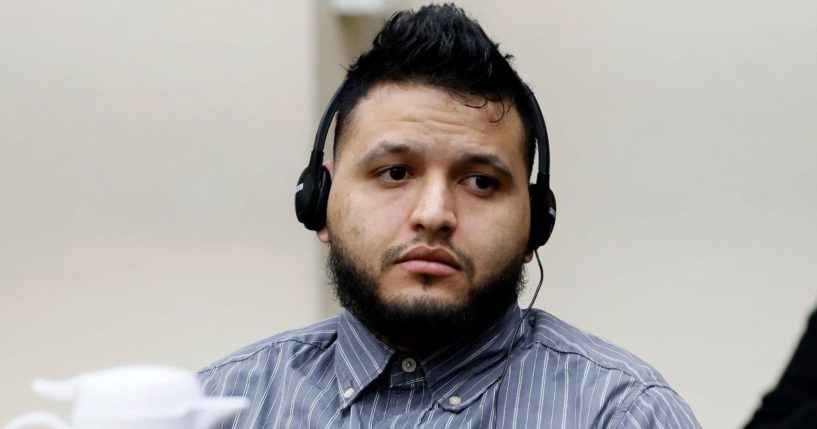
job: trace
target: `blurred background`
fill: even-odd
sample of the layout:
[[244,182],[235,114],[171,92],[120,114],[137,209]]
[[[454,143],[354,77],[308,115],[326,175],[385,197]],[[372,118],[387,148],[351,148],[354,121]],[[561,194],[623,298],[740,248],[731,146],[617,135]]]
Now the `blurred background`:
[[[338,310],[326,285],[322,245],[296,221],[292,204],[295,181],[306,162],[320,113],[350,60],[366,47],[385,17],[397,9],[420,6],[416,1],[369,2],[374,7],[357,7],[347,1],[164,2],[0,0],[0,424],[29,409],[60,409],[34,396],[29,383],[35,377],[61,378],[112,365],[151,362],[196,369],[248,343],[334,314]],[[587,1],[459,1],[515,59],[515,66],[536,92],[548,123],[552,147],[552,185],[559,199],[560,216],[553,238],[541,252],[545,266],[544,287],[536,305],[575,325],[622,345],[656,366],[691,405],[705,428],[741,427],[782,370],[817,299],[817,84],[817,1]]]

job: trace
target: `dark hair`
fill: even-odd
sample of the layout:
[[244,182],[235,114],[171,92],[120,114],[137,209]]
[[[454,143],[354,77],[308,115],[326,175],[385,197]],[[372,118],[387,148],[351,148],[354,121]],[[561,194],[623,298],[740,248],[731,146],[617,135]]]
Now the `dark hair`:
[[476,21],[468,17],[462,9],[450,4],[425,6],[416,11],[403,11],[393,14],[374,39],[372,48],[360,55],[348,69],[346,78],[339,95],[333,154],[337,160],[338,147],[349,117],[359,102],[375,85],[387,82],[412,82],[430,85],[466,95],[483,97],[484,102],[469,107],[481,108],[491,102],[500,102],[503,106],[503,116],[513,106],[517,108],[523,125],[526,145],[526,161],[529,174],[532,168],[535,146],[531,124],[532,113],[528,107],[525,85],[509,63],[513,56],[500,53],[498,45],[491,40]]

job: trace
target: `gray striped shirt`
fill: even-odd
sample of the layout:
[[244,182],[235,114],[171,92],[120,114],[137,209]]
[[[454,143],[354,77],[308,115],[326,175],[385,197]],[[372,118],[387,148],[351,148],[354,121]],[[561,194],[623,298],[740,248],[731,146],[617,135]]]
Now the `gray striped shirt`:
[[508,347],[522,314],[514,304],[486,333],[475,338],[464,338],[428,357],[405,355],[385,346],[349,312],[305,328],[280,334],[243,348],[199,372],[206,395],[237,395],[249,397],[251,406],[221,428],[520,428],[700,428],[688,405],[671,389],[657,371],[627,351],[577,329],[543,311],[532,310],[516,336],[507,373],[501,382]]

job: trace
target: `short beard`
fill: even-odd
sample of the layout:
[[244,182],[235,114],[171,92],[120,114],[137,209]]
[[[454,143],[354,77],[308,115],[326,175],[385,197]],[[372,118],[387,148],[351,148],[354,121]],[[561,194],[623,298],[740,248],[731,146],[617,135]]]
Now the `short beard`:
[[417,300],[408,304],[394,303],[383,300],[378,293],[377,277],[367,272],[352,258],[339,240],[333,235],[328,260],[330,280],[340,304],[355,316],[382,341],[393,348],[406,349],[418,353],[429,353],[457,340],[480,334],[491,325],[515,302],[524,286],[524,263],[521,257],[514,260],[495,275],[472,288],[464,302],[455,304],[442,303],[430,298]]

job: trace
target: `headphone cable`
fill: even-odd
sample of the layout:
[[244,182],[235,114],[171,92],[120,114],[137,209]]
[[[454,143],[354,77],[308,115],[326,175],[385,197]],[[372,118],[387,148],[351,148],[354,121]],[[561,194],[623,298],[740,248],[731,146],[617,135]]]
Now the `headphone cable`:
[[[523,314],[521,319],[517,325],[511,338],[506,355],[503,371],[498,383],[495,396],[497,402],[498,401],[500,389],[509,369],[510,363],[510,357],[516,337],[518,334],[522,325],[525,321],[528,314],[534,305],[543,282],[543,267],[537,250],[534,250],[534,254],[538,265],[540,276],[539,281],[532,298],[529,304]],[[493,420],[492,428],[496,428],[498,412]],[[495,402],[494,406],[495,410],[497,405]]]

